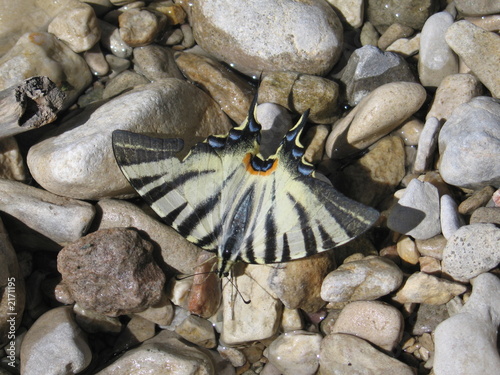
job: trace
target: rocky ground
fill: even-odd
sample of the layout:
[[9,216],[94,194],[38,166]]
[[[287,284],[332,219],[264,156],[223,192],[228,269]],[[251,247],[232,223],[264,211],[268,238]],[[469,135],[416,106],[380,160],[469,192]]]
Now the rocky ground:
[[[260,374],[264,375],[351,374],[495,374],[500,367],[497,334],[500,318],[500,189],[500,6],[496,1],[380,0],[211,0],[141,1],[113,0],[26,0],[0,3],[0,122],[0,325],[0,374]],[[342,247],[303,260],[271,265],[237,265],[231,280],[201,273],[212,270],[214,259],[160,222],[133,191],[115,163],[110,134],[116,129],[181,138],[190,146],[212,134],[222,134],[243,121],[257,91],[259,102],[257,117],[263,126],[262,151],[269,154],[304,110],[311,110],[303,140],[307,160],[316,164],[319,175],[349,197],[379,210],[382,216],[371,231]],[[40,89],[23,109],[13,92],[32,76],[46,76],[55,84],[50,95]],[[43,105],[43,109],[31,123],[20,113]]]

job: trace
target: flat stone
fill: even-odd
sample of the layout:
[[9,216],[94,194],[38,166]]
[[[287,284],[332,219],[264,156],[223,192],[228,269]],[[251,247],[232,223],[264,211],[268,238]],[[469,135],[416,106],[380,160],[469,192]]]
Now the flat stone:
[[445,34],[447,30],[454,22],[454,18],[450,13],[443,11],[432,15],[426,21],[422,29],[420,40],[420,47],[418,63],[419,78],[423,86],[428,87],[438,87],[443,79],[448,75],[458,73],[458,58],[445,40]]
[[345,117],[335,124],[327,140],[326,147],[326,152],[328,156],[335,159],[344,157],[364,149],[392,131],[418,110],[425,100],[426,94],[425,89],[417,83],[405,82],[393,82],[378,87],[367,96]]
[[[59,245],[63,246],[77,240],[86,233],[95,215],[95,209],[90,203],[62,197],[40,189],[19,182],[0,179],[0,210],[8,214],[23,223],[26,227],[19,227],[19,231],[15,233],[15,239],[25,246],[39,250],[41,246],[47,245],[46,250],[59,250],[60,246],[54,246],[54,242]],[[53,241],[51,245],[46,239]],[[40,239],[45,236],[45,241]]]
[[433,364],[435,373],[442,375],[469,374],[495,374],[500,367],[500,357],[497,346],[497,333],[500,322],[500,280],[495,276],[487,272],[478,276],[472,281],[473,285],[472,294],[459,313],[442,322],[435,330],[435,352]]
[[484,97],[475,97],[470,101],[457,107],[442,128],[439,135],[439,151],[441,155],[439,169],[441,176],[448,184],[471,189],[478,189],[487,185],[500,186],[500,164],[496,162],[500,157],[500,100]]
[[228,116],[238,124],[241,124],[247,116],[254,94],[254,89],[249,82],[226,67],[222,64],[210,58],[192,53],[184,53],[178,52],[175,56],[175,61],[182,72],[189,80],[196,83],[210,94]]
[[123,72],[119,73],[111,79],[109,80],[104,89],[103,94],[103,99],[108,99],[119,95],[128,90],[140,85],[144,85],[150,83],[150,80],[142,75],[130,70],[124,70]]
[[30,148],[27,159],[28,166],[35,180],[47,190],[59,195],[92,200],[128,194],[134,191],[118,167],[112,149],[111,134],[113,130],[119,129],[145,133],[162,134],[184,138],[187,150],[197,141],[211,134],[224,134],[231,128],[229,121],[214,101],[205,93],[191,84],[174,78],[170,78],[139,87],[109,101],[97,108],[91,107],[61,125],[53,136],[38,143]]
[[349,105],[354,106],[358,104],[363,98],[382,85],[393,82],[418,82],[412,72],[408,63],[402,57],[395,53],[391,52],[384,52],[372,45],[366,45],[366,46],[356,49],[350,57],[348,62],[341,75],[340,79],[345,85],[346,94]]
[[193,315],[189,315],[183,322],[176,327],[175,332],[181,336],[188,341],[205,348],[213,348],[217,346],[217,343],[214,330],[211,322],[207,320],[197,316]]
[[416,157],[413,169],[413,173],[421,173],[432,169],[431,164],[435,156],[435,152],[437,148],[439,132],[441,128],[440,122],[435,116],[427,119],[420,135],[418,145]]
[[315,374],[319,364],[320,345],[322,338],[320,334],[303,331],[295,331],[282,334],[269,345],[267,357],[272,364],[284,374],[308,375]]
[[458,11],[463,14],[468,15],[476,15],[481,16],[498,13],[500,12],[500,5],[494,0],[478,0],[473,3],[466,0],[456,0],[455,5]]
[[85,334],[76,323],[70,306],[54,308],[42,315],[30,328],[23,339],[21,349],[21,372],[26,375],[45,374],[67,374],[68,368],[71,368],[73,373],[77,373],[83,371],[90,363],[92,358],[92,354]]
[[472,278],[484,272],[486,272],[496,267],[500,261],[500,255],[498,251],[498,245],[500,242],[500,229],[493,224],[481,223],[475,223],[460,228],[450,237],[443,253],[443,262],[442,260],[443,271],[453,277],[455,280],[467,282]]
[[414,374],[413,369],[404,363],[381,352],[376,349],[366,341],[362,339],[349,334],[335,333],[326,336],[322,339],[319,359],[320,361],[320,370],[322,375],[331,375],[355,373],[364,374],[410,375]]
[[404,325],[404,320],[401,312],[394,307],[385,303],[377,301],[359,301],[349,303],[340,313],[332,328],[331,333],[341,333],[350,334],[366,340],[388,351],[392,351],[402,338]]
[[[296,71],[309,74],[325,75],[339,59],[342,46],[342,27],[339,19],[329,4],[317,1],[261,0],[252,2],[227,0],[216,2],[201,0],[194,3],[190,10],[194,36],[200,46],[219,60],[226,62],[242,73],[258,77],[262,71]],[[227,9],[231,9],[231,17],[227,17]]]
[[465,215],[470,215],[477,209],[481,207],[486,205],[491,198],[496,189],[490,186],[485,186],[484,188],[474,191],[470,196],[460,203],[458,210],[460,214]]
[[463,293],[467,290],[466,286],[420,272],[416,272],[409,277],[393,298],[394,301],[401,303],[421,303],[437,305],[444,304],[448,302],[454,297]]
[[487,31],[467,21],[463,20],[454,23],[446,32],[446,41],[453,50],[457,54],[479,79],[491,92],[493,97],[500,98],[500,77],[497,72],[500,70],[500,61],[497,57],[500,53],[500,36],[495,33]]
[[323,282],[321,290],[321,298],[326,301],[333,302],[355,301],[362,300],[374,300],[390,293],[401,285],[403,278],[403,272],[392,261],[383,257],[373,256],[369,256],[360,260],[348,262],[343,264],[326,276]]
[[136,231],[122,228],[103,229],[88,235],[62,249],[58,255],[57,267],[62,276],[63,282],[70,292],[73,298],[84,308],[94,310],[109,316],[115,316],[142,311],[160,301],[165,276],[153,260],[152,255],[153,246],[142,239]]
[[444,123],[451,115],[455,108],[456,108],[460,105],[469,101],[473,98],[482,94],[483,87],[479,81],[474,75],[468,74],[451,74],[442,79],[436,91],[432,105],[427,114],[426,119],[433,117],[437,118],[440,122]]
[[474,211],[470,218],[470,224],[477,223],[492,223],[500,226],[500,207],[480,207]]
[[92,82],[92,75],[84,59],[74,52],[64,43],[51,34],[42,32],[23,34],[9,52],[0,58],[0,90],[3,90],[33,76],[48,76],[58,87],[63,88],[66,95],[62,109],[68,108],[87,87]]
[[394,231],[414,237],[416,239],[427,239],[441,233],[440,222],[439,199],[438,189],[433,185],[427,182],[422,182],[414,178],[407,187],[403,196],[393,208],[388,217],[387,226]]

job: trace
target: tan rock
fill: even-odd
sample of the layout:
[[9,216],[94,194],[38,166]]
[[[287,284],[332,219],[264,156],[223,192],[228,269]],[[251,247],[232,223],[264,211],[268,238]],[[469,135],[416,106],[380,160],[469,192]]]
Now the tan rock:
[[421,34],[419,33],[411,38],[401,38],[395,41],[390,45],[386,49],[387,52],[395,52],[401,55],[406,58],[411,57],[415,55],[419,52],[420,44],[420,38]]
[[8,137],[0,139],[0,178],[5,179],[13,180],[22,181],[26,178],[26,171],[23,159],[16,140],[14,137]]
[[399,24],[400,23],[395,23],[390,26],[387,29],[381,36],[378,41],[378,47],[383,50],[384,50],[394,42],[399,39],[408,37],[412,35],[414,31],[411,27]]
[[345,22],[354,28],[358,28],[363,25],[364,3],[362,0],[327,0],[334,8],[339,16],[343,22]]
[[418,145],[419,138],[424,126],[424,123],[418,119],[412,117],[404,122],[402,126],[394,131],[392,134],[400,136],[403,139],[405,146],[414,146]]
[[135,313],[135,314],[156,324],[160,326],[165,326],[169,325],[172,321],[174,316],[174,309],[170,301],[163,292],[160,301],[144,310],[145,311]]
[[428,239],[422,240],[416,239],[415,243],[417,247],[417,249],[421,255],[428,256],[441,260],[442,258],[443,251],[445,247],[447,242],[446,238],[440,234],[434,237]]
[[189,315],[183,322],[176,327],[175,331],[186,340],[202,347],[209,348],[214,348],[217,344],[214,330],[211,323],[209,321],[197,316],[193,315]]
[[471,196],[466,199],[459,205],[458,210],[460,214],[465,215],[470,215],[478,208],[485,205],[491,199],[493,194],[495,190],[492,186],[487,186],[483,188],[475,191]]
[[397,251],[400,258],[406,262],[414,265],[418,263],[420,255],[413,240],[407,236],[402,236],[397,243]]
[[167,26],[167,18],[164,14],[152,10],[142,9],[131,9],[123,12],[119,17],[119,25],[120,35],[126,44],[132,47],[138,47],[147,45],[152,43],[159,34]]

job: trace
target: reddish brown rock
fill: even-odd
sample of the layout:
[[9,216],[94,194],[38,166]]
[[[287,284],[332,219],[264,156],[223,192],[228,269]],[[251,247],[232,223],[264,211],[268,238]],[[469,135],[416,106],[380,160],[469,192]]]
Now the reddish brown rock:
[[215,273],[207,273],[214,270],[217,259],[214,254],[206,252],[202,252],[198,258],[199,266],[195,269],[193,283],[188,298],[188,310],[193,314],[198,315],[204,318],[208,318],[214,315],[219,307],[221,302],[221,285],[220,280]]
[[121,228],[112,228],[98,231],[88,235],[61,250],[58,256],[58,269],[62,276],[63,282],[67,287],[72,296],[78,304],[84,308],[94,310],[109,316],[115,316],[142,311],[159,301],[165,280],[165,276],[153,260],[152,255],[153,246],[148,242],[143,240],[135,230]]

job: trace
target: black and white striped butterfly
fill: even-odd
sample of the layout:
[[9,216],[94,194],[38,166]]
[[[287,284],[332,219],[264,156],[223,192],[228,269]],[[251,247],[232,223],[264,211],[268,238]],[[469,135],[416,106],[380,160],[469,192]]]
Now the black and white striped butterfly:
[[327,183],[315,178],[313,166],[304,160],[304,149],[298,139],[307,120],[307,111],[299,120],[295,126],[288,131],[274,155],[264,159],[260,152],[261,127],[255,118],[256,104],[254,99],[247,118],[241,126],[233,128],[226,136],[210,136],[203,143],[198,143],[182,161],[174,155],[183,149],[183,141],[179,139],[159,139],[119,130],[113,132],[113,148],[118,165],[131,184],[165,222],[187,239],[202,248],[217,253],[217,271],[219,276],[226,276],[234,263],[239,260],[249,263],[263,263],[284,262],[323,252],[345,243],[361,234],[371,227],[379,215],[377,211],[347,198],[338,192]]

